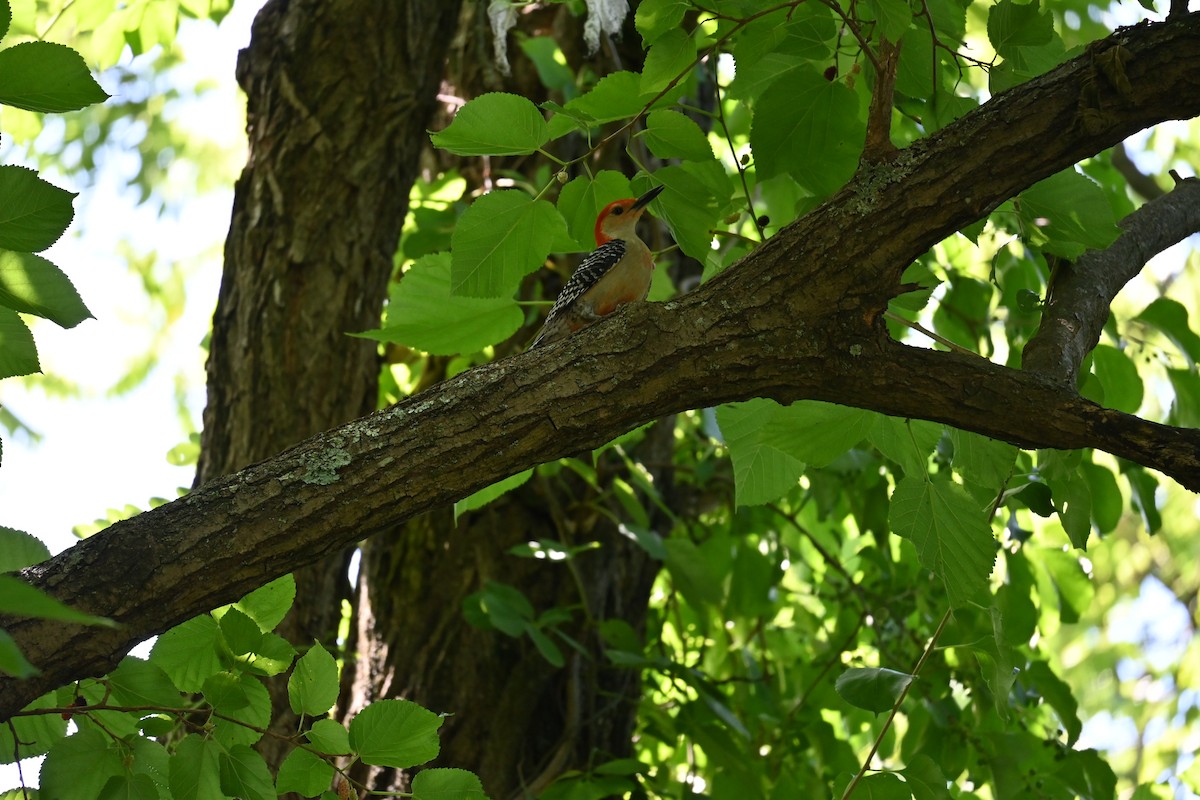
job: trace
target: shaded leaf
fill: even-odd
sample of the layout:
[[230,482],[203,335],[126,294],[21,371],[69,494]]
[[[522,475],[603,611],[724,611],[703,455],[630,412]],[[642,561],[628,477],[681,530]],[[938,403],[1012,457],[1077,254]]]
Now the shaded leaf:
[[913,675],[884,668],[849,668],[838,676],[834,687],[841,697],[854,706],[878,713],[890,710],[895,704],[905,689],[914,679]]
[[288,682],[288,695],[290,704],[294,713],[316,716],[324,713],[330,709],[337,700],[339,688],[337,663],[319,642],[314,644],[296,663]]
[[380,766],[388,766],[404,769],[424,763],[436,757],[440,749],[437,731],[442,723],[442,718],[411,701],[393,699],[374,702],[362,710],[352,721],[349,727],[349,739],[352,750],[357,752],[364,763]]
[[0,51],[0,103],[36,112],[47,113],[72,111],[106,100],[108,96],[95,81],[80,54],[64,45],[41,41],[20,43]]
[[270,772],[262,756],[257,752],[245,744],[235,744],[219,755],[220,773],[220,786],[222,791],[241,800],[276,800],[277,796]]
[[329,789],[335,771],[332,765],[308,751],[295,747],[280,766],[276,782],[276,791],[280,794],[292,792],[308,797],[316,796]]

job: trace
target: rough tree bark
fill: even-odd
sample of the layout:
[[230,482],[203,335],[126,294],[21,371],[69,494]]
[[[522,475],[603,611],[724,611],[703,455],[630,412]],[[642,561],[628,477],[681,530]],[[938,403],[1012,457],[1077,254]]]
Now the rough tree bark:
[[[426,0],[382,4],[365,0],[273,0],[255,18],[250,46],[240,54],[237,77],[246,94],[250,159],[237,184],[208,365],[208,392],[196,485],[200,486],[275,454],[313,434],[364,415],[376,407],[379,363],[375,343],[345,335],[377,325],[411,188],[434,110],[448,44],[457,20],[458,1]],[[351,596],[346,570],[352,547],[296,571],[297,600],[278,632],[300,647],[317,640],[334,648],[344,600]],[[274,706],[273,730],[290,733],[296,729],[283,678],[268,682]],[[269,736],[259,746],[276,768],[289,749]]]
[[865,170],[838,194],[699,290],[667,304],[642,304],[554,346],[473,369],[403,403],[310,439],[280,456],[204,486],[189,496],[117,525],[23,575],[70,604],[122,621],[119,630],[96,630],[31,620],[3,620],[42,677],[0,683],[0,719],[55,685],[110,669],[132,644],[365,536],[380,533],[528,466],[595,447],[636,426],[674,411],[762,395],[784,402],[813,398],[939,421],[1032,447],[1097,447],[1163,471],[1191,489],[1200,489],[1200,432],[1166,427],[1098,407],[1058,381],[962,355],[917,349],[891,341],[879,319],[906,266],[938,240],[987,213],[1013,193],[1151,124],[1200,114],[1200,14],[1118,32],[1101,45],[1127,47],[1133,98],[1110,97],[1103,118],[1082,124],[1079,100],[1093,60],[1086,55],[999,96],[942,131]]

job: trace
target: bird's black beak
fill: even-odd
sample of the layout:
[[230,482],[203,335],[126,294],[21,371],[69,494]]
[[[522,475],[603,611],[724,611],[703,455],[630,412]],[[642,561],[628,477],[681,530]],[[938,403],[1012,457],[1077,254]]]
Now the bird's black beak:
[[651,202],[665,189],[665,185],[660,185],[651,189],[636,200],[632,207],[632,210],[639,210],[644,208]]

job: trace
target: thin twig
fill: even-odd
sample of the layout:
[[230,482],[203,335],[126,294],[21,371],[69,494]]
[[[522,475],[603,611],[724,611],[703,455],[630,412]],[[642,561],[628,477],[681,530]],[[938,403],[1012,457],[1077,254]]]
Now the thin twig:
[[917,322],[903,318],[888,309],[883,312],[885,318],[919,332],[939,343],[958,353],[982,358],[983,356],[969,349],[959,345],[926,328]]
[[951,617],[951,610],[947,609],[934,633],[910,674],[912,679],[904,687],[901,691],[862,765],[859,770],[842,795],[842,800],[847,800],[866,773],[896,715],[925,663],[932,652],[940,635]]

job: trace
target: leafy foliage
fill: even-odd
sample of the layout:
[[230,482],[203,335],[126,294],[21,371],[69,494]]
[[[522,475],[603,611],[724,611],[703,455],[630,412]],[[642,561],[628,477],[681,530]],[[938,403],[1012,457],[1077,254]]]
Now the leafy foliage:
[[[111,675],[64,688],[33,703],[0,732],[1,763],[10,763],[19,743],[21,757],[45,753],[40,790],[49,796],[80,800],[114,796],[194,798],[272,798],[288,790],[309,797],[335,797],[353,761],[407,767],[431,761],[441,748],[436,734],[442,718],[406,700],[384,700],[366,707],[345,726],[325,716],[339,693],[338,665],[318,643],[299,658],[287,643],[239,609],[271,607],[272,628],[291,605],[295,586],[287,575],[233,604],[189,621],[159,637],[148,661],[128,656]],[[310,729],[287,738],[293,748],[275,777],[253,745],[267,733],[271,706],[261,679],[290,670],[289,697],[302,718],[312,720]],[[463,792],[462,796],[485,797],[476,777],[460,770],[431,769],[416,796],[442,797],[444,792]],[[73,720],[78,731],[66,736],[67,719]]]
[[[646,629],[591,618],[612,669],[637,669],[645,679],[635,754],[562,775],[543,797],[678,796],[680,783],[713,798],[831,796],[1105,798],[1162,796],[1159,775],[1197,786],[1183,754],[1195,729],[1195,701],[1173,690],[1193,678],[1200,652],[1191,636],[1162,661],[1139,647],[1166,637],[1146,627],[1127,639],[1108,617],[1150,597],[1175,610],[1197,590],[1192,505],[1141,468],[1098,453],[1026,452],[969,432],[819,403],[755,401],[687,413],[672,421],[678,482],[674,503],[631,455],[645,433],[639,430],[593,455],[622,476],[601,482],[593,463],[565,458],[476,495],[462,507],[477,507],[528,481],[548,483],[569,472],[588,485],[587,510],[616,517],[629,538],[662,564]],[[546,41],[524,49],[555,96],[538,107],[522,96],[494,92],[469,100],[431,143],[459,158],[488,157],[507,183],[467,203],[475,188],[451,168],[416,187],[397,261],[400,267],[381,329],[364,334],[388,345],[385,402],[415,390],[429,374],[451,374],[510,350],[550,256],[587,249],[597,208],[658,183],[667,188],[651,209],[679,246],[661,255],[653,300],[712,277],[841,187],[858,169],[883,40],[902,43],[891,138],[898,144],[920,140],[986,100],[1057,65],[1071,49],[1103,34],[1086,3],[849,2],[760,4],[643,0],[634,20],[647,52],[643,70],[566,74]],[[337,655],[316,644],[300,657],[273,630],[294,597],[286,579],[160,636],[149,660],[126,659],[114,673],[38,700],[0,734],[0,753],[47,754],[42,788],[59,796],[269,797],[284,790],[317,796],[344,772],[338,756],[403,769],[435,757],[440,716],[404,700],[381,700],[344,725],[326,715],[337,695]],[[1033,331],[1057,260],[1110,245],[1131,202],[1108,153],[1035,184],[989,216],[935,246],[909,272],[923,288],[891,304],[892,333],[915,341],[930,331],[940,342],[1014,365]],[[1081,380],[1084,394],[1113,408],[1185,426],[1200,420],[1200,338],[1191,326],[1197,286],[1191,273],[1141,285],[1119,305]],[[562,666],[577,608],[539,608],[517,588],[492,580],[467,599],[465,619],[498,635],[527,639],[549,663]],[[254,749],[271,715],[261,678],[289,671],[288,701],[310,721],[274,779]],[[1088,725],[1107,714],[1145,730],[1181,718],[1169,741],[1139,742],[1136,758]],[[428,769],[412,783],[413,797],[483,796],[477,778],[455,769]],[[643,170],[631,180],[591,162],[620,133]],[[572,562],[594,546],[539,540],[514,555]],[[117,13],[115,25],[135,48],[154,42],[155,31]],[[1158,700],[1100,688],[1132,676],[1159,689]],[[19,674],[21,658],[0,640],[0,665]],[[193,1],[172,12],[211,13]],[[86,762],[86,780],[66,779]]]
[[[11,166],[0,167],[0,378],[30,374],[39,370],[33,339],[16,311],[41,316],[69,329],[91,316],[65,275],[47,259],[34,255],[52,245],[71,223],[73,194],[40,179],[32,170]],[[0,104],[42,113],[73,111],[108,98],[91,76],[81,56],[69,47],[47,42],[27,42],[0,49]],[[12,16],[7,0],[0,0],[0,39],[8,32]]]
[[[563,776],[546,797],[582,797],[634,791],[667,797],[676,778],[713,797],[784,796],[822,785],[853,796],[968,797],[974,785],[997,797],[1113,797],[1117,775],[1098,751],[1081,746],[1079,687],[1045,637],[1080,637],[1098,623],[1095,552],[1161,527],[1152,476],[1099,454],[1028,453],[972,433],[817,403],[756,400],[684,416],[676,421],[677,461],[695,475],[689,489],[707,497],[732,480],[731,500],[696,519],[675,515],[653,485],[641,483],[634,494],[595,484],[597,507],[617,506],[630,531],[663,565],[652,623],[643,638],[610,626],[612,663],[645,671],[638,763]],[[1047,71],[1084,39],[1072,13],[1040,3],[784,3],[773,7],[646,0],[636,11],[647,59],[640,75],[626,69],[593,81],[583,72],[562,99],[543,102],[548,130],[522,123],[525,148],[513,153],[517,134],[480,121],[528,116],[527,100],[491,95],[468,101],[455,121],[431,141],[457,155],[544,158],[541,172],[524,165],[529,187],[481,196],[461,216],[466,224],[504,197],[505,209],[546,201],[543,237],[565,225],[576,245],[551,245],[564,253],[589,245],[590,224],[603,203],[661,183],[667,188],[651,209],[679,247],[658,262],[678,285],[709,278],[744,255],[748,248],[840,188],[859,167],[881,40],[902,42],[891,139],[909,143],[950,123],[994,94]],[[909,321],[926,326],[939,341],[1012,363],[1033,332],[1054,261],[1109,247],[1119,232],[1115,221],[1131,209],[1122,180],[1105,155],[1036,183],[982,221],[936,246],[911,272],[924,289],[893,303],[893,334],[918,339]],[[1190,418],[1189,388],[1197,361],[1184,303],[1152,295],[1141,313],[1125,306],[1088,363],[1082,392],[1115,409],[1154,415],[1148,375],[1178,376],[1172,422]],[[509,226],[488,232],[486,249],[444,239],[453,276],[451,294],[520,298],[543,257]],[[541,614],[518,589],[489,582],[467,603],[468,620],[511,636],[531,635]],[[631,155],[646,168],[631,183],[587,164],[615,132],[631,134]],[[1168,337],[1147,363],[1139,325]],[[512,347],[511,330],[497,327],[488,345],[502,353]],[[658,533],[647,529],[651,509],[666,509],[672,522]],[[587,469],[567,461],[539,468],[531,480],[546,480],[559,468]],[[900,711],[896,727],[863,712]],[[1163,371],[1157,360],[1186,359],[1187,369]],[[417,326],[396,340],[419,348]],[[613,450],[626,454],[638,441],[627,437]],[[409,249],[402,242],[401,261],[426,257]]]

